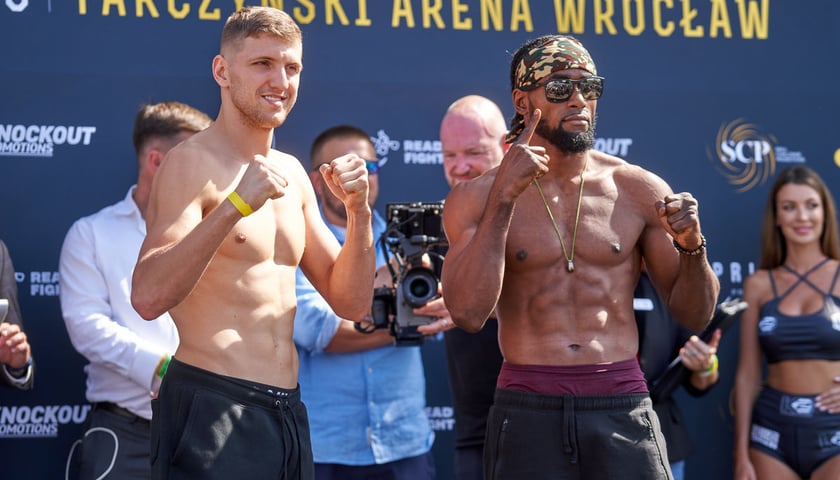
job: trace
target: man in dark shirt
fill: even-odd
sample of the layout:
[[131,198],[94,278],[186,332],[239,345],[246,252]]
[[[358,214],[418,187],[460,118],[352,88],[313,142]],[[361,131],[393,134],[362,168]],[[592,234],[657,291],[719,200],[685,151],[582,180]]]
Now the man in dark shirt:
[[[707,344],[673,320],[646,273],[642,272],[634,294],[634,310],[639,333],[639,362],[649,387],[653,393],[653,385],[665,373],[673,359],[679,356],[683,365],[690,373],[681,384],[690,395],[697,397],[704,395],[720,380],[716,352],[722,334],[718,329]],[[660,395],[652,395],[653,407],[660,421],[661,430],[667,445],[668,458],[675,480],[682,480],[684,476],[685,459],[692,453],[694,447],[682,412],[673,396],[673,390]]]
[[20,311],[17,298],[17,286],[14,274],[14,268],[6,245],[0,239],[0,303],[0,360],[0,382],[7,387],[28,390],[32,388],[34,380],[34,369],[31,350],[26,333],[23,331]]
[[[502,359],[498,343],[498,325],[495,318],[489,318],[481,331],[472,334],[455,327],[448,314],[432,310],[443,301],[434,301],[415,312],[437,316],[442,319],[428,326],[433,329],[439,323],[444,332],[448,373],[455,417],[455,480],[483,480],[482,461],[487,415],[493,400],[496,382]],[[448,107],[440,127],[440,138],[446,179],[450,187],[472,179],[499,165],[505,151],[504,137],[508,131],[500,108],[489,99],[474,94],[457,99]],[[421,327],[426,334],[431,332]]]

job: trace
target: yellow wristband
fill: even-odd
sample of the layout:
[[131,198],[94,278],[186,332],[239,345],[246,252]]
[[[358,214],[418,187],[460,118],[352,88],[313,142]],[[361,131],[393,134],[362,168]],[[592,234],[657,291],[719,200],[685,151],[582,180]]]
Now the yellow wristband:
[[227,198],[241,214],[244,218],[255,212],[250,205],[242,199],[236,191],[232,191],[227,197]]
[[717,355],[713,353],[712,358],[712,362],[710,366],[707,370],[703,371],[698,374],[703,377],[708,376],[712,374],[718,370],[719,364],[719,360]]

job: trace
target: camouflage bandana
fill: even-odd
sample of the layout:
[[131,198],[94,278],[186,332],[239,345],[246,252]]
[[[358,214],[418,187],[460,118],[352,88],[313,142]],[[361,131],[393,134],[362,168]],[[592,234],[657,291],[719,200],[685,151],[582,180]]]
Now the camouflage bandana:
[[[572,37],[559,35],[553,37],[546,42],[532,49],[524,55],[516,71],[516,88],[527,91],[536,88],[541,80],[558,71],[572,69],[583,69],[594,75],[598,74],[593,60],[588,52],[578,40]],[[518,112],[514,119],[512,127],[506,138],[507,143],[513,142],[525,128],[524,119]]]

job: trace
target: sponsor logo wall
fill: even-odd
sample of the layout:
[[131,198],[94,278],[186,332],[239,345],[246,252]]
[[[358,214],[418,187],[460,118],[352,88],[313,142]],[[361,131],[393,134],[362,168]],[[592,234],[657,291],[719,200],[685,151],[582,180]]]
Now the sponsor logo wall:
[[[709,243],[709,257],[721,282],[721,299],[742,294],[743,280],[755,270],[759,252],[759,223],[767,192],[780,169],[801,162],[817,170],[840,198],[840,93],[829,80],[840,74],[840,64],[832,60],[840,43],[840,3],[828,0],[803,3],[766,0],[432,0],[0,0],[0,44],[5,45],[0,71],[0,236],[9,246],[16,268],[21,308],[39,368],[33,392],[0,391],[0,459],[6,460],[3,478],[64,478],[66,458],[80,434],[89,408],[84,396],[84,359],[70,346],[58,306],[58,254],[66,231],[74,220],[121,199],[137,175],[130,130],[134,115],[141,102],[183,100],[215,116],[220,95],[209,71],[225,18],[242,5],[267,5],[285,9],[300,23],[304,33],[304,68],[298,102],[285,125],[276,130],[275,145],[307,162],[310,142],[326,127],[348,123],[363,127],[374,139],[381,166],[380,211],[388,202],[439,201],[447,194],[437,133],[441,116],[455,98],[475,92],[494,99],[508,117],[512,115],[508,75],[510,56],[526,40],[545,33],[571,33],[585,42],[607,82],[599,107],[597,148],[643,166],[665,178],[675,191],[690,191],[699,199],[702,224]],[[701,400],[679,395],[698,448],[688,462],[688,479],[730,478],[732,422],[729,399],[737,356],[737,332],[733,328],[720,345],[722,383]],[[434,448],[440,480],[450,479],[454,423],[442,342],[431,339],[422,348],[426,370],[428,413],[437,435]]]

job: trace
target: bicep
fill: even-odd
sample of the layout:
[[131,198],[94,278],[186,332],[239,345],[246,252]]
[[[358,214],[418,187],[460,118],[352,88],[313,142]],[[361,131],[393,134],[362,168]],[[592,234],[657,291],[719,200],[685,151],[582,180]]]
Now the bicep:
[[300,263],[300,267],[318,291],[323,293],[324,287],[328,281],[330,274],[340,251],[340,245],[330,231],[326,227],[322,227],[311,225],[306,226],[307,233],[305,249]]
[[654,284],[658,293],[663,299],[666,305],[669,304],[671,292],[679,272],[679,257],[672,244],[671,238],[664,230],[665,229],[649,229],[643,236],[641,247],[645,268]]
[[208,203],[202,188],[190,174],[175,166],[166,169],[167,166],[177,165],[177,162],[167,162],[162,165],[154,180],[145,217],[147,232],[141,251],[141,256],[151,250],[157,250],[175,243],[186,235],[200,223],[204,215],[205,204]]
[[443,228],[449,246],[446,256],[450,256],[457,257],[464,248],[472,239],[476,231],[477,223],[473,217],[474,213],[466,200],[462,191],[457,188],[450,193],[445,202],[442,216]]
[[665,229],[659,216],[656,203],[672,193],[671,188],[659,177],[649,172],[645,172],[642,179],[641,187],[637,187],[637,204],[643,224],[639,242],[641,254],[647,271],[660,295],[667,305],[670,301],[671,291],[679,274],[680,260],[672,242],[672,238]]
[[300,268],[318,292],[324,293],[334,264],[341,250],[341,246],[333,233],[329,229],[322,218],[313,193],[311,201],[302,203],[305,225],[305,242],[303,254],[300,261]]

